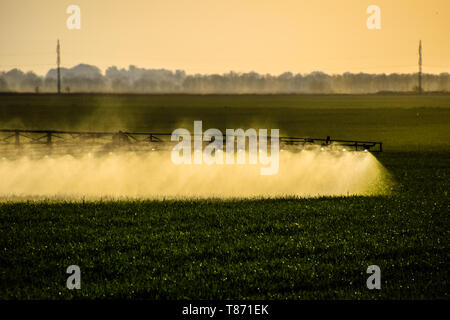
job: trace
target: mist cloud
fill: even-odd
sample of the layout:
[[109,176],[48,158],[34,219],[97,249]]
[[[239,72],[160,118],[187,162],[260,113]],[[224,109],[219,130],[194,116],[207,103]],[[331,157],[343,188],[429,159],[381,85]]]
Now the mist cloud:
[[0,158],[0,175],[2,179],[0,186],[0,199],[4,199],[46,197],[61,199],[140,198],[211,198],[284,197],[288,196],[305,197],[355,195],[381,195],[389,193],[389,178],[387,172],[372,154],[361,152],[322,152],[318,150],[305,150],[300,152],[285,151],[280,153],[280,168],[278,174],[267,176],[260,175],[259,166],[247,164],[243,165],[176,165],[171,161],[169,152],[159,151],[138,154],[133,152],[111,153],[102,156],[86,153],[75,156],[69,155],[55,155],[37,158],[26,156],[14,159]]

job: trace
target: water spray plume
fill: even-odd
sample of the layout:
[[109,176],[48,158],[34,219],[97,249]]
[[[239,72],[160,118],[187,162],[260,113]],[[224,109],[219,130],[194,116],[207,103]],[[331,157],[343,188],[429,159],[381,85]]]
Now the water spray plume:
[[280,153],[279,173],[271,176],[260,176],[260,166],[248,164],[220,165],[175,165],[170,159],[169,152],[157,151],[138,154],[131,152],[113,152],[99,156],[90,152],[80,156],[64,155],[37,158],[23,157],[16,159],[3,158],[0,162],[0,174],[2,181],[0,185],[0,197],[4,199],[44,197],[74,200],[80,199],[121,198],[157,199],[166,198],[205,198],[214,197],[225,198],[280,197],[294,196],[299,197],[362,195],[372,195],[385,194],[389,180],[387,172],[372,154],[367,152],[323,152],[319,150],[295,152],[285,151]]

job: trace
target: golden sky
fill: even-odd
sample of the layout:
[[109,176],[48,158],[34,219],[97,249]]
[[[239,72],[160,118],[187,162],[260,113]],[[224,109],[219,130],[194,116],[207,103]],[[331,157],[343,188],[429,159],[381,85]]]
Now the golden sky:
[[[405,72],[417,72],[418,39],[423,40],[424,72],[432,73],[450,72],[450,0],[219,0],[4,0],[0,1],[0,70],[8,70],[17,67],[25,71],[31,70],[43,75],[56,64],[55,50],[57,37],[61,40],[62,52],[62,66],[71,67],[79,63],[98,65],[103,70],[109,66],[127,67],[131,64],[147,68],[183,69],[188,73],[224,73],[229,71],[279,74],[283,72],[306,73],[313,71],[323,71],[328,73],[357,72],[380,73]],[[73,3],[81,8],[81,30],[69,30],[66,25],[67,17],[66,8]],[[369,15],[365,12],[369,5],[378,5],[381,9],[381,30],[369,30],[365,24]]]

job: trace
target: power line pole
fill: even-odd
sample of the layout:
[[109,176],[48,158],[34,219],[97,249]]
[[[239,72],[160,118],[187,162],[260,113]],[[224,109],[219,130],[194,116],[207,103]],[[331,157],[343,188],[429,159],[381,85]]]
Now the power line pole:
[[57,43],[57,93],[60,94],[61,92],[61,87],[60,70],[60,43],[58,38]]
[[418,82],[418,89],[419,93],[422,93],[422,43],[420,39],[419,46],[419,65]]

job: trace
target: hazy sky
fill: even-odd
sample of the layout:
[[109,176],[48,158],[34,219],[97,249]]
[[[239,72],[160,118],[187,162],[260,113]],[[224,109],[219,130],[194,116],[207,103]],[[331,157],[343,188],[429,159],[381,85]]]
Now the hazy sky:
[[[99,66],[102,70],[109,66],[127,67],[131,64],[147,68],[182,69],[189,73],[223,73],[232,70],[239,72],[255,71],[261,73],[279,74],[286,71],[305,73],[320,70],[328,73],[357,72],[381,73],[402,72],[417,72],[418,39],[423,40],[424,72],[433,73],[450,72],[450,0],[226,0],[2,0],[0,4],[0,70],[8,70],[15,67],[43,74],[55,65],[55,50],[57,37],[62,41],[62,66],[70,67],[79,63],[87,63]],[[71,3],[81,7],[81,30],[68,30],[66,9]],[[366,25],[368,5],[378,5],[381,9],[381,30],[369,30]]]

